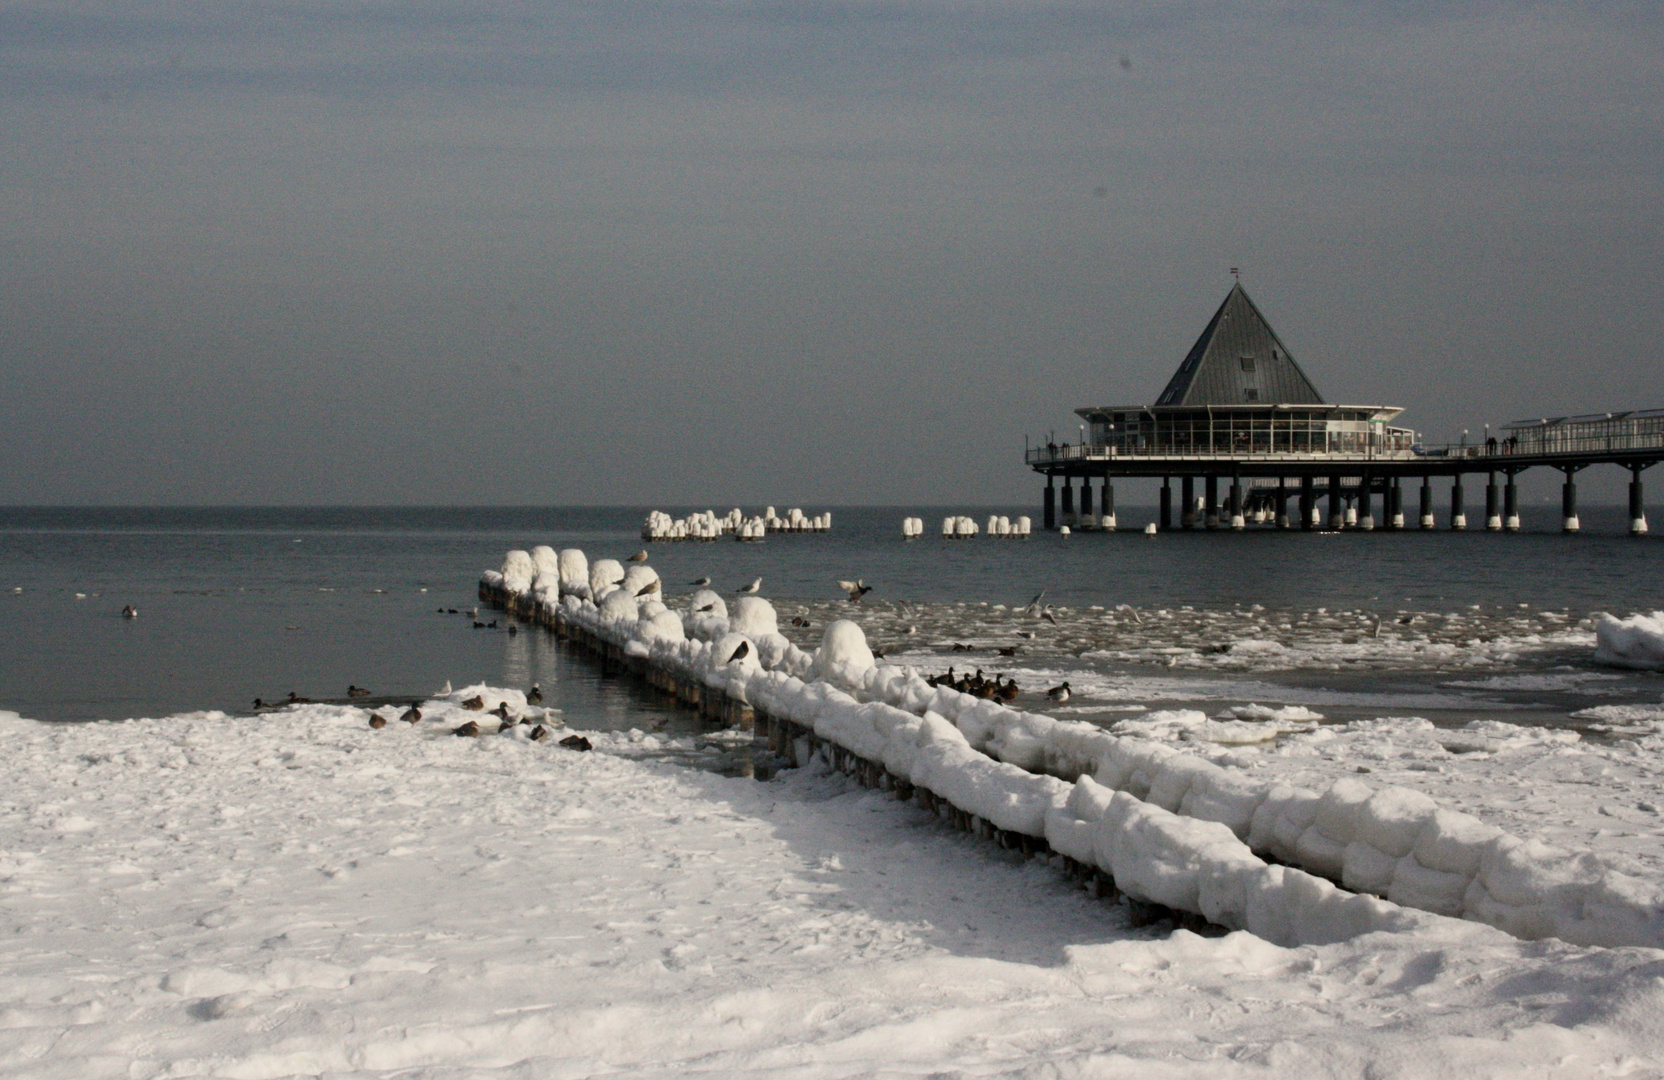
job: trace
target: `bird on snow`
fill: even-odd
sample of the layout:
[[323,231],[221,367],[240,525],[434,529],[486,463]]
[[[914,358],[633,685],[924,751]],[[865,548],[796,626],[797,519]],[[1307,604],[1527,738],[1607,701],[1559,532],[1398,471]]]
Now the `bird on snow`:
[[443,686],[438,692],[436,696],[445,696],[450,694],[453,692],[451,683],[448,679]]
[[408,723],[414,724],[421,720],[422,714],[418,706],[413,705],[401,715],[400,719]]
[[658,579],[649,582],[635,592],[634,596],[639,597],[659,592],[661,586]]
[[539,684],[534,683],[526,696],[527,703],[533,705],[540,704],[543,700],[543,696]]
[[725,662],[731,662],[745,658],[749,654],[750,648],[750,643],[746,640],[742,640]]
[[762,578],[755,578],[750,584],[737,589],[735,593],[742,594],[755,594],[759,592]]
[[872,587],[864,586],[864,580],[859,579],[853,582],[845,580],[838,580],[837,584],[847,593],[849,602],[858,603],[865,594],[871,591]]
[[1072,695],[1069,682],[1065,681],[1060,685],[1047,690],[1046,695],[1050,700],[1061,703],[1068,701]]
[[649,557],[649,553],[644,549],[633,555],[628,557],[627,561],[638,563],[647,561]]
[[712,579],[708,576],[704,576],[689,583],[692,587],[708,587],[711,583]]

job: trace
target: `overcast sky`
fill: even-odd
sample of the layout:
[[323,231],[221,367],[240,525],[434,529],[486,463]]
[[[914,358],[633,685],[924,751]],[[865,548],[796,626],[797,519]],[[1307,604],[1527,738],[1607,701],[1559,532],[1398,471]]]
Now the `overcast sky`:
[[1024,434],[1073,433],[1077,405],[1152,401],[1228,289],[1231,266],[1328,400],[1403,405],[1404,421],[1437,441],[1521,417],[1664,405],[1659,278],[1664,236],[1664,20],[1657,3],[1085,3],[679,0],[578,2],[73,2],[0,7],[0,503],[974,503],[1036,500],[1039,482],[1020,465]]

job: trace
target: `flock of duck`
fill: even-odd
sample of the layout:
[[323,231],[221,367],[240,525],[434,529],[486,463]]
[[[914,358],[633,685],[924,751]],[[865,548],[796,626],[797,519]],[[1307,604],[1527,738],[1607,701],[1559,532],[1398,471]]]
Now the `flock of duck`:
[[[926,677],[927,684],[934,688],[948,688],[980,699],[1007,702],[1015,700],[1021,692],[1019,685],[1014,679],[997,673],[992,680],[985,677],[980,667],[971,674],[957,674],[951,665],[945,674]],[[1046,698],[1058,703],[1067,702],[1071,696],[1070,683],[1064,682],[1045,691]]]

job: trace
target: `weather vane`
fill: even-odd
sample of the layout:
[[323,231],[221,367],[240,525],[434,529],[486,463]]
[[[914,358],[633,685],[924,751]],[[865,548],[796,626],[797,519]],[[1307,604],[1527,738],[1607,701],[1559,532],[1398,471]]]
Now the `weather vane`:
[[1240,271],[1238,267],[1231,267],[1229,271],[1235,280],[1240,281]]

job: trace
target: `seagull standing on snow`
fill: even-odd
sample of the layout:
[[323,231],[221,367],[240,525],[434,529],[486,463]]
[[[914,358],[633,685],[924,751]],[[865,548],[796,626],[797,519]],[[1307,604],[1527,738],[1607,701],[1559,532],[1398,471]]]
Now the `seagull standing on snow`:
[[759,592],[762,579],[759,577],[747,585],[737,589],[735,593],[742,594],[755,594]]

